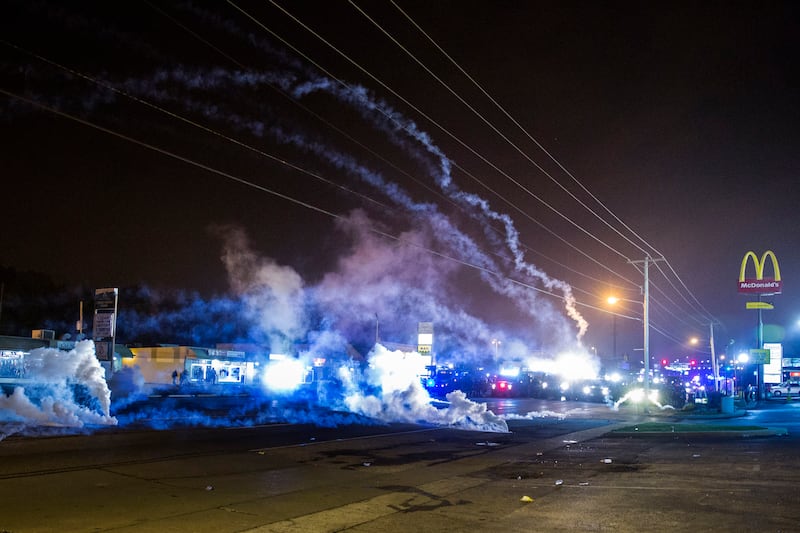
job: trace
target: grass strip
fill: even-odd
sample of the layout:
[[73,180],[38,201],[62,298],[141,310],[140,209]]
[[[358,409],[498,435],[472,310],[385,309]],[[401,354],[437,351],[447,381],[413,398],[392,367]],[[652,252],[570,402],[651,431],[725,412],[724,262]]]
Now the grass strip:
[[654,422],[647,422],[624,427],[613,431],[612,433],[653,432],[674,433],[697,432],[734,431],[745,431],[764,430],[768,428],[760,426],[725,425],[696,423],[676,423]]

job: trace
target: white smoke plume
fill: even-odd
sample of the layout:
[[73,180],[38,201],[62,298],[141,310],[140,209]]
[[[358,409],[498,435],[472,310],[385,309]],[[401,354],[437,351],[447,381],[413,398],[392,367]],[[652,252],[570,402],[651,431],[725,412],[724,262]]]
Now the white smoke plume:
[[362,372],[342,371],[341,376],[345,389],[344,404],[353,412],[388,422],[426,423],[450,426],[479,431],[508,432],[508,426],[504,420],[486,409],[486,405],[471,401],[460,390],[447,395],[449,405],[441,409],[431,404],[431,398],[420,382],[420,373],[424,368],[424,361],[418,353],[388,350],[378,343],[368,355],[368,367]]
[[246,308],[245,313],[251,317],[261,333],[269,338],[272,351],[279,353],[284,353],[289,343],[298,338],[302,338],[306,332],[304,304],[305,296],[302,277],[290,267],[278,265],[273,259],[259,257],[252,249],[243,230],[231,227],[226,227],[216,230],[223,238],[224,247],[222,259],[227,271],[232,290],[242,298]]
[[111,393],[106,382],[104,372],[95,355],[94,344],[90,339],[78,342],[73,350],[68,351],[51,348],[33,349],[26,358],[26,378],[29,384],[16,387],[10,396],[0,395],[0,420],[4,422],[18,422],[37,425],[54,425],[70,427],[82,427],[86,425],[116,425],[117,420],[110,415]]

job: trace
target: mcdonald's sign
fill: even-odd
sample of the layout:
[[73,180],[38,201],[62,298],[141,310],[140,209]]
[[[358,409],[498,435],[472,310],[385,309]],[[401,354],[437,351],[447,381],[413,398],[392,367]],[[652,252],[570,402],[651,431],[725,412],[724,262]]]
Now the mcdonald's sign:
[[[760,260],[753,251],[749,251],[745,254],[741,263],[738,285],[738,292],[745,293],[777,294],[781,293],[782,287],[779,265],[775,255],[771,250],[767,250],[762,256]],[[773,271],[773,277],[764,277],[764,269],[767,258],[771,260]],[[755,277],[746,277],[747,266],[751,257],[754,264],[755,270]]]

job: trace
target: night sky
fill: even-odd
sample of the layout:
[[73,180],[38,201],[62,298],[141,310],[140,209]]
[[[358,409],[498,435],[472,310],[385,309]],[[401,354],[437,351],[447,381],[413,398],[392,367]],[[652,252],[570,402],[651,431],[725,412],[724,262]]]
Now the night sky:
[[[6,2],[0,29],[0,100],[4,213],[0,265],[46,273],[60,282],[95,287],[146,285],[157,290],[196,291],[208,300],[234,295],[268,331],[299,336],[330,329],[348,336],[371,336],[377,315],[386,340],[413,343],[418,322],[433,321],[448,353],[492,351],[491,339],[500,338],[509,355],[557,349],[575,342],[581,327],[564,306],[569,293],[589,327],[579,343],[608,359],[616,336],[617,352],[642,357],[642,274],[630,261],[665,257],[651,267],[651,352],[654,358],[690,356],[689,337],[706,342],[713,321],[718,353],[754,347],[756,318],[735,287],[744,252],[776,252],[785,286],[764,316],[768,339],[798,346],[800,248],[797,244],[800,155],[800,81],[797,66],[800,7],[791,2],[634,3],[470,1],[320,2]],[[621,298],[616,319],[605,311],[611,293]]]

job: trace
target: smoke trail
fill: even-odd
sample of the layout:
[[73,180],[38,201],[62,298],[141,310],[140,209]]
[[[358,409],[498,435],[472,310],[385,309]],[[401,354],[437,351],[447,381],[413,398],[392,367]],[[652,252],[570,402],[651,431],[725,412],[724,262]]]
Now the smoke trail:
[[[218,69],[204,70],[178,68],[170,71],[160,71],[151,79],[128,80],[121,85],[127,90],[160,102],[178,105],[192,112],[199,112],[209,119],[228,124],[257,136],[270,135],[276,140],[315,154],[336,169],[357,177],[387,196],[417,219],[424,213],[427,222],[436,228],[434,234],[439,244],[457,253],[460,258],[490,272],[502,272],[502,268],[483,251],[478,243],[457,227],[432,204],[415,202],[397,183],[392,183],[349,156],[338,152],[323,143],[309,140],[298,132],[287,132],[285,128],[242,117],[216,99],[205,102],[196,94],[188,98],[173,89],[176,82],[187,91],[217,91],[230,87],[256,89],[264,85],[273,85],[280,79],[284,84],[294,77],[271,74],[258,75]],[[397,142],[415,158],[424,159],[409,139],[419,144],[424,152],[439,160],[439,170],[431,176],[446,194],[463,205],[475,209],[487,222],[500,221],[506,233],[506,243],[513,260],[514,272],[539,283],[547,290],[560,290],[563,294],[567,313],[578,325],[577,340],[582,337],[588,325],[575,308],[575,300],[568,284],[552,278],[524,260],[517,231],[510,217],[493,211],[486,200],[457,189],[451,177],[449,160],[415,124],[361,87],[347,87],[323,78],[316,78],[312,83],[299,83],[292,93],[298,98],[321,90],[360,113],[369,124],[396,140],[402,133],[408,137]],[[497,292],[512,297],[520,309],[535,318],[542,317],[543,308],[534,292],[520,287],[504,276],[491,275],[484,272],[481,277]],[[250,97],[248,101],[256,112],[263,107]]]
[[[363,87],[344,87],[333,81],[318,77],[311,81],[297,83],[291,93],[298,98],[320,91],[334,97],[341,103],[359,112],[367,123],[396,142],[410,156],[422,161],[427,160],[422,151],[437,159],[439,166],[427,165],[433,171],[431,176],[445,194],[462,205],[485,223],[500,222],[506,234],[506,244],[512,259],[513,270],[524,279],[540,283],[545,290],[562,292],[566,312],[578,326],[575,337],[579,341],[589,326],[577,310],[575,299],[569,284],[551,277],[525,260],[518,233],[510,216],[493,211],[486,200],[458,189],[450,176],[450,163],[447,157],[415,123],[405,118],[386,103],[373,97]],[[181,100],[180,105],[215,121],[225,122],[259,137],[268,135],[276,140],[317,156],[339,171],[343,171],[376,189],[412,215],[417,222],[432,225],[437,242],[470,263],[490,271],[502,272],[503,268],[480,249],[480,245],[430,203],[417,203],[399,184],[388,181],[377,172],[325,143],[311,140],[297,131],[251,119],[241,117],[218,102],[204,104],[195,97],[190,100]],[[175,70],[159,72],[158,79],[189,88],[255,87],[280,81],[287,90],[294,76],[232,72],[216,69],[210,73],[210,81],[197,71]],[[483,274],[484,281],[497,292],[513,298],[519,309],[538,320],[549,306],[531,289],[521,286],[502,276]],[[152,99],[171,93],[170,102],[179,103],[175,93],[158,90],[158,83],[141,80],[128,80],[124,85],[128,90],[137,89]]]
[[[314,89],[325,90],[336,96],[342,101],[352,104],[362,111],[365,117],[370,118],[387,133],[397,134],[399,130],[416,140],[422,148],[438,160],[440,164],[439,172],[433,172],[432,176],[443,191],[453,199],[470,206],[479,208],[484,217],[490,221],[500,221],[506,233],[506,242],[513,256],[515,265],[517,271],[528,275],[542,283],[549,290],[558,289],[564,294],[565,307],[569,315],[578,325],[577,340],[581,338],[588,328],[588,324],[576,308],[576,301],[569,284],[551,277],[533,265],[525,261],[524,254],[519,241],[519,234],[512,220],[508,215],[498,213],[490,208],[487,201],[474,194],[467,193],[458,189],[452,180],[450,160],[432,141],[429,135],[421,131],[413,121],[407,119],[395,111],[384,102],[370,97],[369,92],[360,87],[345,87],[340,84],[331,82],[327,83],[319,82],[313,85]],[[298,89],[295,93],[299,97],[303,92]],[[406,145],[413,154],[414,147]],[[308,90],[308,85],[303,88]]]

